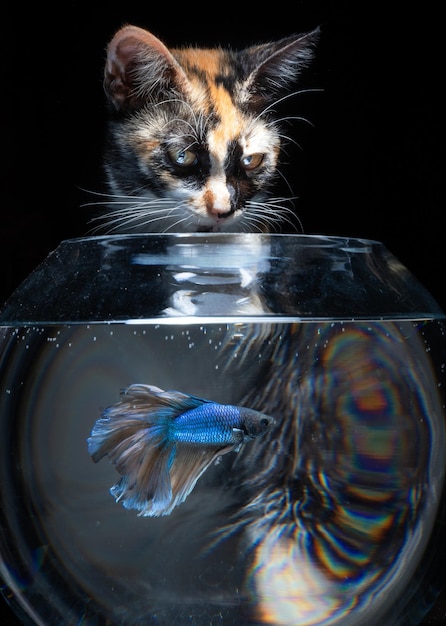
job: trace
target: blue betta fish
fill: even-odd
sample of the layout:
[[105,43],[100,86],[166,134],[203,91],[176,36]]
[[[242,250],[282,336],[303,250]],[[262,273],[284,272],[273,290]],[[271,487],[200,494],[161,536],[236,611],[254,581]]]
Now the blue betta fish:
[[219,456],[232,451],[239,451],[243,444],[267,432],[276,421],[270,416],[248,408],[221,404],[176,391],[166,391],[150,385],[134,384],[124,390],[118,403],[106,409],[101,418],[97,420],[88,439],[88,451],[96,463],[107,454],[121,476],[121,480],[110,489],[111,494],[127,508],[139,510],[139,516],[158,516],[170,514],[174,508],[186,499],[203,473]]

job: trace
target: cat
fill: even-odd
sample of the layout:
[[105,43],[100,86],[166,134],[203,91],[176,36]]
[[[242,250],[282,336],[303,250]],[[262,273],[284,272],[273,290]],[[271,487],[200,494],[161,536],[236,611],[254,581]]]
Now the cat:
[[152,33],[138,26],[126,25],[116,32],[108,45],[104,74],[104,86],[109,112],[109,126],[104,153],[104,166],[107,180],[106,211],[92,219],[99,224],[94,232],[118,233],[149,232],[276,232],[284,222],[297,229],[291,198],[272,196],[274,184],[280,176],[279,166],[285,138],[276,110],[280,103],[300,93],[293,90],[304,69],[311,65],[321,28],[266,43],[250,46],[238,51],[217,47],[204,49],[188,47],[170,49]]

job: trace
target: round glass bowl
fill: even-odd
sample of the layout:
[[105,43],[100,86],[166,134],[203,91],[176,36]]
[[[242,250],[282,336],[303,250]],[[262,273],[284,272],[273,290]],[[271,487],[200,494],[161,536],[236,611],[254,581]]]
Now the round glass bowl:
[[[347,238],[297,235],[187,234],[94,237],[64,241],[19,287],[0,312],[0,572],[5,596],[24,623],[44,625],[189,626],[270,624],[276,626],[414,625],[420,623],[445,586],[445,416],[446,322],[444,313],[415,277],[379,242]],[[146,488],[146,514],[109,492],[130,466],[141,481],[151,482],[137,455],[164,453],[164,443],[154,443],[152,425],[161,418],[172,441],[184,407],[181,399],[175,412],[147,410],[146,433],[133,448],[124,441],[119,460],[110,454],[94,462],[88,440],[97,423],[108,429],[112,406],[125,421],[137,404],[118,404],[131,385],[151,386],[175,394],[253,409],[275,418],[272,426],[251,441],[245,423],[230,431],[234,437],[244,433],[243,441],[220,454],[209,431],[221,425],[215,417],[190,444],[176,442],[167,463],[150,469],[169,484],[163,494]],[[168,510],[156,506],[179,481],[189,482],[188,496]],[[200,474],[197,469],[211,447],[217,453]],[[128,492],[137,487],[128,479]]]

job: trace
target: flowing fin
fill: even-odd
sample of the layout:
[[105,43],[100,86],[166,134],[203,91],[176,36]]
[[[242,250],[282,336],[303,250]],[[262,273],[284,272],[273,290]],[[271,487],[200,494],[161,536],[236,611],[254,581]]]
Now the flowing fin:
[[[88,450],[94,461],[97,462],[107,454],[113,462],[123,453],[128,446],[130,453],[138,453],[139,449],[143,447],[145,442],[144,438],[146,430],[150,427],[146,420],[146,415],[142,414],[132,413],[128,414],[117,405],[106,410],[101,418],[97,420],[93,428],[90,436],[87,440]],[[162,429],[165,424],[159,424],[157,430],[157,434],[162,440],[163,434]]]
[[137,421],[129,419],[124,415],[119,419],[122,424],[118,431],[113,433],[108,440],[103,438],[103,430],[110,421],[110,417],[98,420],[92,432],[89,442],[96,437],[101,437],[102,445],[98,453],[92,455],[95,461],[107,454],[121,476],[121,480],[111,488],[111,494],[127,508],[141,511],[147,509],[152,502],[153,510],[159,505],[162,509],[170,502],[172,494],[169,475],[169,470],[175,454],[175,449],[173,443],[169,443],[166,438],[168,427],[163,420],[153,426],[145,427],[141,420]]
[[169,468],[175,455],[175,447],[171,445],[160,449],[147,447],[145,453],[132,464],[128,464],[126,471],[122,476],[121,480],[109,490],[117,502],[121,502],[125,508],[139,510],[138,515],[159,515],[171,503],[172,493],[169,472]]
[[170,514],[173,509],[184,501],[194,488],[199,478],[214,461],[220,456],[235,449],[233,445],[218,449],[214,448],[199,447],[189,444],[178,444],[175,458],[171,468],[170,475],[172,491],[172,498],[168,508],[158,514],[166,515]]
[[121,399],[121,403],[127,405],[131,411],[140,408],[147,412],[153,410],[158,412],[163,408],[172,411],[172,417],[210,402],[210,401],[174,390],[164,391],[156,386],[141,384],[133,384],[126,389]]

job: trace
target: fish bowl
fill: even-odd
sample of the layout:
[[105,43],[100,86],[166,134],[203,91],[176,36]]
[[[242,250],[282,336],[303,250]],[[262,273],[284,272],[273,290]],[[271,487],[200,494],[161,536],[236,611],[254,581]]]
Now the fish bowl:
[[378,241],[333,236],[201,233],[103,236],[64,240],[13,293],[0,311],[0,573],[3,596],[19,620],[28,625],[189,626],[338,626],[403,626],[420,624],[445,589],[446,527],[445,466],[446,316],[435,300],[403,264]]

